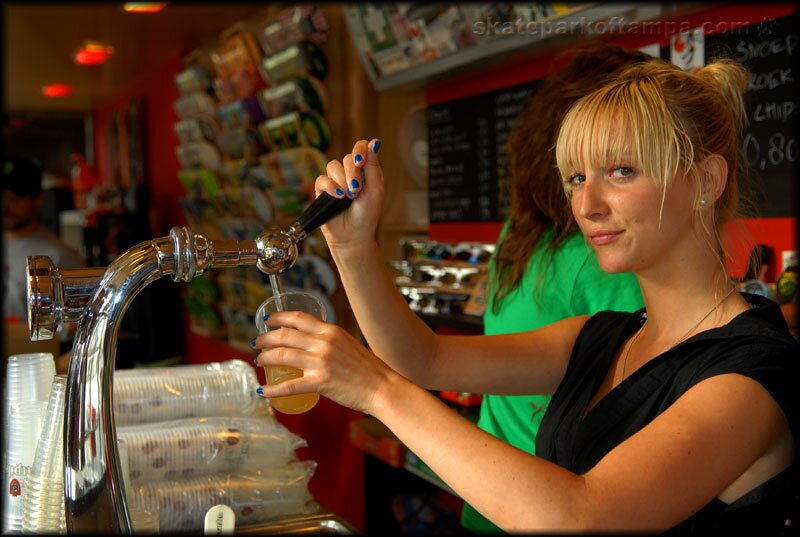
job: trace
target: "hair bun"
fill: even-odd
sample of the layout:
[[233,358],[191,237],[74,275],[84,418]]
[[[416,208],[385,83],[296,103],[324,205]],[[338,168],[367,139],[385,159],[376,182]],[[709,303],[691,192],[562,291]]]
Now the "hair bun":
[[743,129],[747,121],[743,97],[749,86],[749,71],[739,63],[726,58],[719,58],[696,71],[696,75],[710,84],[721,93],[730,106],[736,123]]

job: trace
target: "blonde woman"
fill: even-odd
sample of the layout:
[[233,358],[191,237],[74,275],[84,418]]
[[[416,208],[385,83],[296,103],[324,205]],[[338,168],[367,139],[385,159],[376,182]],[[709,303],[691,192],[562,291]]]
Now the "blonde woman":
[[[375,141],[359,141],[342,161],[332,161],[317,182],[317,192],[350,186],[357,202],[323,228],[369,350],[340,328],[293,311],[274,314],[267,324],[285,327],[258,337],[259,364],[291,365],[305,370],[304,378],[258,390],[267,397],[315,390],[344,405],[376,416],[463,498],[495,524],[506,531],[667,531],[677,534],[778,534],[783,528],[797,489],[796,439],[800,437],[800,348],[789,333],[777,305],[764,297],[737,293],[726,273],[720,231],[724,223],[737,215],[737,176],[746,71],[735,63],[718,61],[691,75],[661,60],[630,67],[616,79],[577,102],[564,118],[556,146],[558,165],[576,222],[604,271],[636,273],[646,307],[634,313],[605,312],[569,318],[529,332],[490,336],[437,336],[409,311],[385,270],[374,237],[385,189]],[[538,434],[535,457],[502,442],[455,414],[426,390],[430,389],[503,394],[553,394]]]

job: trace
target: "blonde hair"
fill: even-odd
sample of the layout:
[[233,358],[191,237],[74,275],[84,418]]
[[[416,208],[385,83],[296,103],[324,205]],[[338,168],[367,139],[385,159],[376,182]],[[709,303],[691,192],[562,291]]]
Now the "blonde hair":
[[746,122],[743,95],[748,83],[748,71],[741,65],[729,59],[718,59],[692,74],[660,59],[627,68],[617,79],[578,101],[565,116],[556,143],[556,157],[560,174],[565,180],[565,192],[570,196],[568,177],[584,167],[604,167],[614,164],[636,164],[661,187],[662,203],[674,178],[681,173],[694,180],[696,193],[695,206],[699,205],[702,189],[702,179],[696,165],[710,155],[719,155],[727,162],[728,172],[726,188],[713,205],[712,229],[706,231],[714,249],[721,261],[724,253],[721,231],[725,223],[738,217],[739,197],[738,177],[740,161],[741,138]]

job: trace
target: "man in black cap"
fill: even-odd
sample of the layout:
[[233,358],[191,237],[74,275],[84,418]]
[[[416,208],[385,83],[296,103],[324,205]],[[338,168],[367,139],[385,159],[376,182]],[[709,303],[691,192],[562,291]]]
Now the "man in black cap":
[[3,194],[2,198],[4,239],[3,244],[3,314],[6,322],[27,322],[26,260],[29,255],[49,256],[55,266],[61,268],[71,268],[83,266],[83,261],[79,253],[63,242],[53,233],[40,224],[38,210],[43,198],[42,185],[43,170],[35,161],[22,157],[8,157],[3,160]]

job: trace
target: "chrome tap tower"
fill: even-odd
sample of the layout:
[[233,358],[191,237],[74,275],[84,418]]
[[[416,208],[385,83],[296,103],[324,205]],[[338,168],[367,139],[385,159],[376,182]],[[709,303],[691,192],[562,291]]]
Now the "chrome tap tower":
[[309,234],[351,204],[353,200],[334,198],[323,192],[291,227],[263,232],[254,240],[210,240],[185,228],[173,228],[169,236],[140,243],[123,253],[106,268],[64,269],[55,268],[48,257],[28,256],[28,299],[30,336],[32,340],[51,339],[60,324],[78,322],[68,373],[64,429],[65,512],[68,532],[73,533],[95,532],[128,534],[133,532],[121,472],[113,410],[113,381],[119,325],[131,302],[140,291],[157,278],[168,275],[175,281],[187,282],[213,268],[254,265],[267,274],[278,274],[290,268],[296,260],[298,244]]

